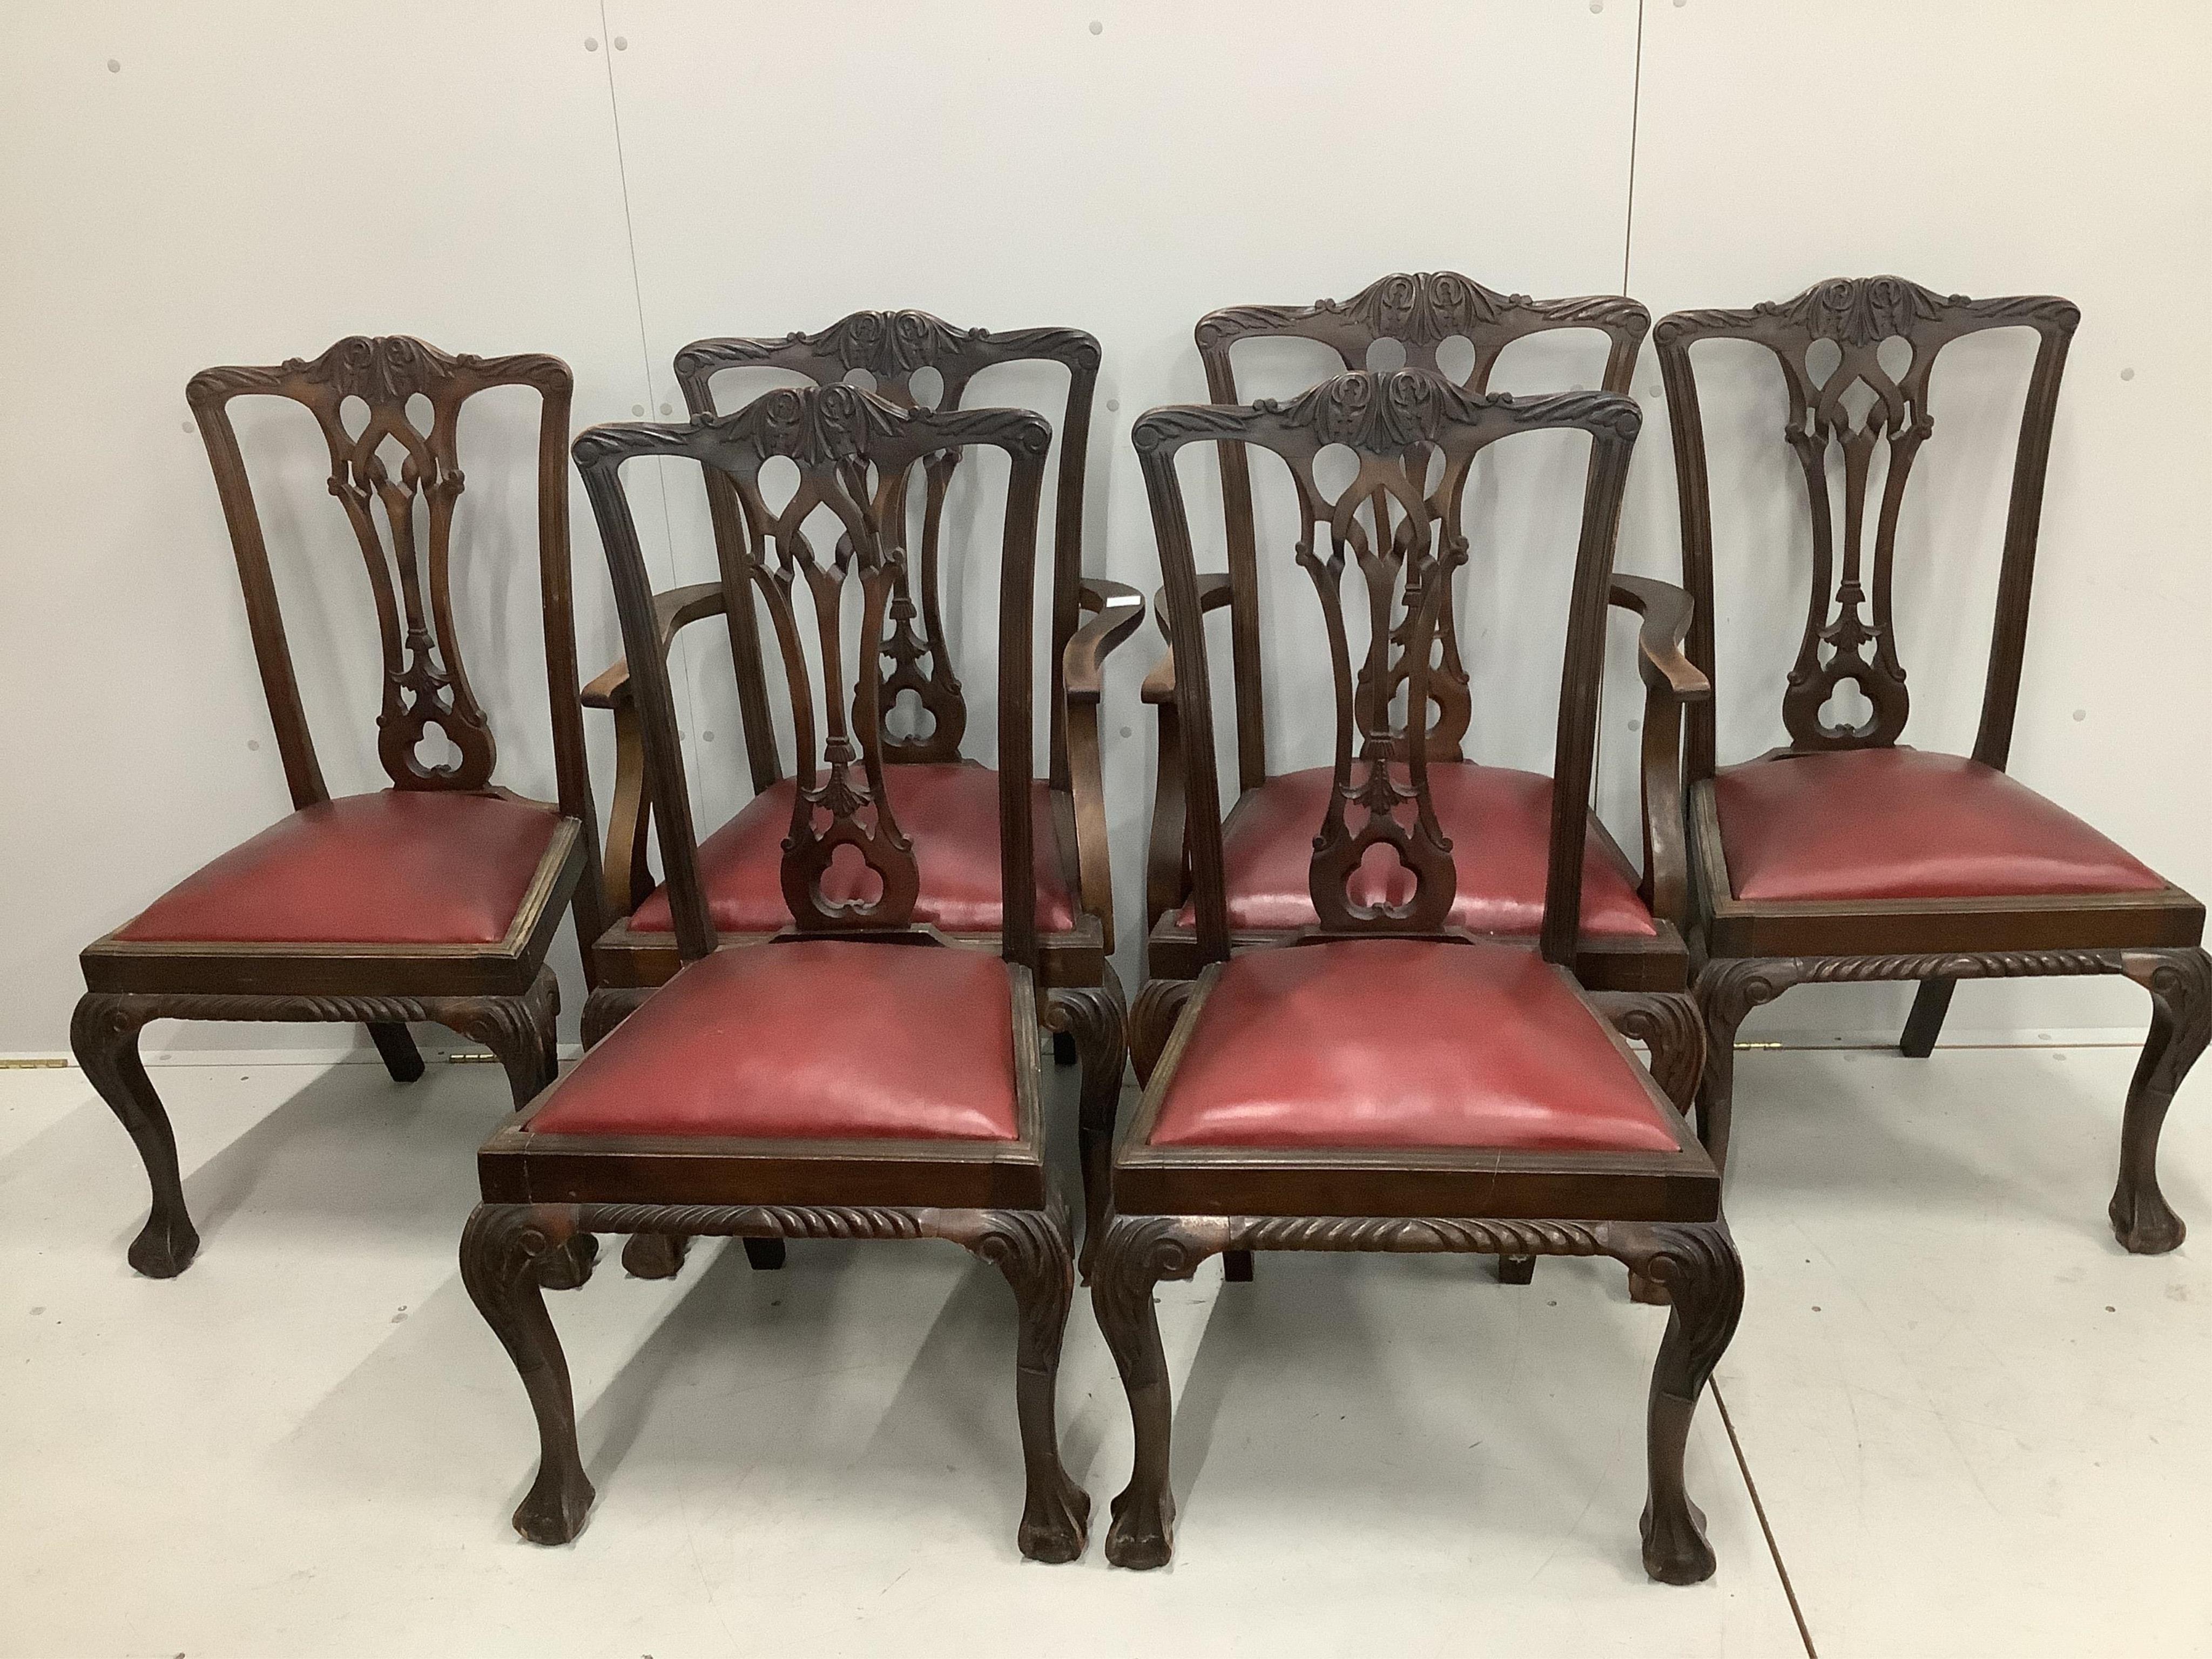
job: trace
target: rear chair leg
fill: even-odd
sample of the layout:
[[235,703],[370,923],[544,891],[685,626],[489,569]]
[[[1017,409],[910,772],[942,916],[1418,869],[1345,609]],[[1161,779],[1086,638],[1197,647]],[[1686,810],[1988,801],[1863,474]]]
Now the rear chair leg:
[[688,1247],[688,1237],[653,1233],[632,1233],[624,1247],[621,1262],[629,1276],[649,1279],[661,1279],[675,1277],[680,1271]]
[[1657,1224],[1650,1228],[1656,1249],[1639,1260],[1631,1254],[1629,1266],[1667,1288],[1673,1310],[1653,1371],[1648,1408],[1647,1443],[1649,1494],[1641,1522],[1643,1560],[1649,1576],[1661,1582],[1686,1585],[1711,1577],[1717,1564],[1705,1534],[1704,1515],[1686,1494],[1683,1467],[1688,1432],[1698,1401],[1736,1328],[1744,1294],[1741,1266],[1724,1221],[1703,1224]]
[[978,1237],[963,1241],[977,1256],[1000,1267],[1017,1298],[1019,1322],[1017,1359],[1017,1406],[1026,1473],[1025,1502],[1017,1540],[1024,1558],[1052,1564],[1078,1559],[1086,1543],[1090,1503],[1087,1494],[1069,1477],[1060,1459],[1056,1429],[1056,1384],[1065,1328],[1074,1285],[1074,1271],[1065,1215],[1036,1212],[990,1212]]
[[404,1085],[419,1080],[424,1073],[425,1065],[405,1024],[397,1022],[378,1022],[367,1024],[367,1030],[392,1080]]
[[1495,1259],[1498,1281],[1502,1285],[1523,1285],[1532,1283],[1536,1260],[1532,1256],[1517,1256],[1500,1255]]
[[71,1021],[70,1043],[80,1066],[136,1143],[150,1182],[150,1217],[127,1250],[128,1261],[138,1273],[158,1279],[173,1278],[190,1265],[200,1243],[184,1201],[174,1136],[167,1115],[144,1069],[138,1050],[138,1034],[153,1012],[150,1006],[124,994],[88,993],[76,1005]]
[[2199,948],[2126,953],[2123,970],[2148,991],[2153,1006],[2151,1024],[2128,1095],[2123,1125],[2118,1176],[2108,1212],[2117,1238],[2132,1254],[2155,1255],[2171,1251],[2182,1243],[2187,1229],[2161,1194],[2156,1169],[2159,1139],[2175,1091],[2212,1037],[2212,958]]
[[1900,1053],[1907,1058],[1925,1059],[1933,1052],[1957,983],[1954,978],[1939,977],[1921,981],[1899,1042]]
[[471,1214],[462,1237],[459,1254],[463,1280],[476,1306],[503,1344],[518,1370],[536,1415],[541,1440],[540,1465],[533,1486],[514,1516],[514,1527],[526,1540],[540,1544],[566,1543],[581,1531],[595,1494],[580,1459],[572,1390],[564,1358],[539,1288],[546,1259],[565,1250],[575,1232],[575,1211],[568,1207],[482,1204]]

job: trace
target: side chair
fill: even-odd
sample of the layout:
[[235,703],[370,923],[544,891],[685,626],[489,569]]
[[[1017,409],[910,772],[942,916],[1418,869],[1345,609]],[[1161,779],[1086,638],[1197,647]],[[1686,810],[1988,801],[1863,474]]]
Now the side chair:
[[[1020,1307],[1015,1389],[1028,1482],[1018,1547],[1036,1560],[1073,1560],[1084,1546],[1089,1500],[1060,1466],[1054,1427],[1056,1368],[1074,1280],[1068,1214],[1047,1176],[1038,1017],[1082,1033],[1084,1058],[1119,1083],[1123,1058],[1119,1003],[1081,990],[1040,991],[1030,779],[1036,522],[1050,425],[1026,410],[910,409],[835,384],[772,392],[731,416],[593,428],[574,446],[611,567],[682,965],[481,1151],[482,1196],[460,1245],[467,1289],[513,1357],[538,1418],[541,1465],[514,1523],[533,1542],[564,1542],[580,1528],[594,1494],[579,1461],[567,1369],[539,1291],[544,1262],[564,1251],[589,1259],[596,1231],[670,1237],[951,1239],[1002,1270]],[[757,555],[728,577],[753,586],[769,611],[790,694],[798,751],[779,872],[787,922],[774,936],[734,943],[721,938],[693,823],[656,607],[620,473],[625,463],[648,456],[694,461],[726,478],[757,535]],[[918,919],[922,872],[897,804],[910,768],[888,764],[882,731],[883,632],[908,556],[900,499],[910,471],[947,451],[984,447],[1008,458],[999,623],[998,848],[1003,926],[987,940],[954,936]],[[796,464],[792,495],[774,504],[763,494],[762,466],[777,456]],[[858,589],[858,630],[845,617],[848,587]]]
[[[1316,924],[1275,943],[1241,942],[1231,921],[1212,719],[1194,711],[1182,755],[1200,974],[1147,981],[1132,1012],[1131,1036],[1144,1097],[1115,1149],[1110,1222],[1093,1271],[1093,1305],[1127,1391],[1135,1431],[1134,1468],[1113,1506],[1107,1557],[1127,1568],[1164,1565],[1173,1548],[1169,1452],[1174,1413],[1152,1298],[1158,1280],[1186,1278],[1212,1253],[1272,1249],[1611,1255],[1668,1291],[1673,1304],[1650,1384],[1643,1562],[1653,1578],[1683,1583],[1709,1577],[1716,1562],[1683,1483],[1683,1456],[1695,1404],[1737,1324],[1743,1285],[1712,1162],[1683,1118],[1699,1072],[1703,1032],[1683,990],[1589,991],[1577,978],[1598,679],[1615,522],[1639,413],[1626,398],[1589,392],[1524,400],[1472,396],[1430,373],[1346,374],[1287,404],[1157,409],[1133,428],[1157,527],[1173,648],[1196,684],[1207,684],[1198,575],[1176,457],[1186,445],[1206,441],[1272,452],[1295,487],[1300,531],[1292,556],[1314,580],[1326,621],[1335,712],[1334,759],[1313,827],[1307,880]],[[1425,722],[1399,731],[1359,690],[1405,647],[1413,707],[1422,706],[1454,568],[1467,559],[1463,495],[1475,455],[1513,434],[1548,428],[1588,432],[1592,447],[1566,626],[1541,915],[1530,939],[1476,935],[1453,925],[1458,881],[1492,850],[1478,828],[1448,829],[1437,808]],[[1340,444],[1357,456],[1357,477],[1335,494],[1316,478],[1316,456]],[[1366,646],[1356,668],[1346,580],[1366,594]],[[1624,1038],[1648,1045],[1648,1068]]]
[[[252,639],[295,811],[271,827],[209,863],[81,954],[88,991],[75,1009],[70,1042],[80,1065],[135,1140],[152,1186],[151,1216],[127,1253],[138,1272],[167,1279],[189,1266],[200,1242],[185,1208],[172,1126],[137,1053],[140,1030],[154,1018],[362,1022],[395,1081],[412,1082],[424,1071],[407,1023],[436,1022],[487,1045],[503,1064],[518,1106],[554,1077],[558,985],[544,959],[566,906],[586,951],[600,928],[592,809],[581,723],[572,612],[567,459],[572,376],[552,356],[453,356],[410,337],[352,337],[311,361],[204,370],[186,392],[211,461],[244,592]],[[228,406],[251,395],[289,398],[312,415],[326,442],[334,495],[365,559],[382,643],[383,686],[375,747],[391,787],[332,799],[306,720],[261,522]],[[528,800],[492,783],[498,747],[463,665],[452,593],[454,524],[465,487],[457,443],[462,407],[480,391],[525,386],[539,394],[536,538],[558,803]],[[418,751],[434,726],[458,757],[432,764]]]
[[[1031,787],[1039,990],[1066,988],[1119,1003],[1098,715],[1103,661],[1142,622],[1142,599],[1134,588],[1083,572],[1083,527],[1091,420],[1101,354],[1097,339],[1078,328],[964,329],[912,309],[855,312],[817,333],[698,340],[677,352],[674,373],[694,418],[718,413],[718,386],[763,371],[860,387],[901,409],[960,409],[975,377],[996,366],[1041,362],[1066,371],[1066,395],[1052,419],[1060,448],[1053,498],[1048,765]],[[897,566],[880,641],[880,737],[885,764],[898,766],[902,830],[913,842],[920,873],[915,918],[960,939],[989,945],[1001,933],[996,773],[962,754],[969,710],[945,626],[945,507],[962,452],[952,447],[932,453],[888,510],[919,521],[910,560]],[[780,849],[796,785],[781,768],[755,599],[744,573],[763,557],[763,529],[726,474],[702,468],[720,579],[656,594],[652,647],[664,655],[682,628],[719,616],[727,627],[753,799],[700,842],[701,876],[718,935],[729,943],[763,940],[786,926]],[[646,860],[653,800],[632,684],[636,647],[586,689],[585,703],[612,711],[617,738],[617,780],[605,861],[605,913],[616,919],[592,951],[602,991],[585,1012],[586,1044],[680,963],[667,887],[654,883]],[[1085,1157],[1103,1171],[1115,1098],[1093,1055],[1084,1065],[1104,1091],[1085,1106]],[[624,1265],[639,1276],[664,1277],[680,1270],[681,1242],[650,1234],[634,1240]],[[1076,1059],[1076,1037],[1060,1031],[1054,1042],[1063,1062]],[[756,1265],[774,1266],[774,1249],[756,1249]]]
[[[2185,1230],[2160,1193],[2154,1168],[2160,1131],[2174,1092],[2212,1035],[2212,961],[2201,948],[2205,907],[2079,818],[2008,775],[2044,490],[2061,376],[2079,310],[2060,297],[1948,298],[1896,276],[1822,282],[1788,302],[1670,314],[1655,331],[1674,440],[1685,575],[1695,604],[1688,653],[1705,673],[1715,672],[1712,504],[1692,349],[1711,340],[1753,341],[1771,354],[1787,402],[1783,434],[1805,481],[1812,558],[1808,617],[1781,701],[1786,744],[1737,765],[1718,766],[1711,704],[1692,709],[1686,754],[1691,842],[1705,959],[1696,982],[1710,1036],[1699,1125],[1717,1163],[1725,1164],[1732,1124],[1735,1035],[1748,1012],[1800,984],[1915,980],[1919,987],[1899,1046],[1908,1057],[1928,1057],[1960,978],[2120,974],[2149,993],[2153,1019],[2126,1103],[2111,1225],[2127,1250],[2158,1255],[2180,1244]],[[2030,329],[2038,339],[2014,463],[1984,702],[1972,754],[1960,756],[1903,744],[1911,705],[1892,605],[1899,518],[1917,458],[1936,431],[1929,388],[1936,360],[1951,341],[1990,329]],[[1865,701],[1856,719],[1836,697],[1847,684]]]

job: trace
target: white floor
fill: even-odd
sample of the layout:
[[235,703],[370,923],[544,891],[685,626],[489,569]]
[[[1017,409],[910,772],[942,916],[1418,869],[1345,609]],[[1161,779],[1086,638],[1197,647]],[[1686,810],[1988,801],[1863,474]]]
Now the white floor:
[[[1468,1259],[1263,1256],[1255,1285],[1165,1286],[1163,1322],[1177,1386],[1178,1559],[1164,1573],[1109,1571],[1097,1540],[1128,1462],[1127,1420],[1112,1367],[1079,1294],[1061,1377],[1064,1448],[1095,1504],[1092,1547],[1067,1568],[1019,1562],[1010,1298],[997,1275],[949,1245],[794,1245],[783,1273],[752,1274],[736,1249],[705,1246],[673,1284],[629,1281],[610,1258],[584,1291],[551,1298],[574,1371],[598,1510],[573,1547],[532,1549],[507,1525],[535,1458],[530,1414],[511,1368],[461,1291],[453,1248],[472,1196],[471,1148],[504,1107],[496,1067],[442,1064],[404,1090],[372,1066],[164,1067],[204,1251],[176,1282],[139,1279],[122,1259],[143,1211],[143,1179],[125,1135],[75,1070],[0,1073],[0,1652],[28,1656],[842,1655],[1802,1655],[1784,1569],[1820,1656],[2212,1653],[2212,1275],[2197,1245],[2159,1261],[2126,1258],[2103,1221],[2130,1052],[2094,1049],[1947,1050],[1928,1063],[1875,1053],[1746,1053],[1730,1208],[1749,1277],[1745,1322],[1719,1376],[1743,1461],[1709,1401],[1692,1438],[1691,1478],[1722,1561],[1715,1581],[1687,1590],[1649,1585],[1637,1564],[1643,1389],[1664,1315],[1632,1305],[1606,1264],[1543,1262],[1531,1287],[1504,1288]],[[2187,1088],[2166,1140],[2166,1189],[2182,1214],[2212,1230],[2212,1083]]]

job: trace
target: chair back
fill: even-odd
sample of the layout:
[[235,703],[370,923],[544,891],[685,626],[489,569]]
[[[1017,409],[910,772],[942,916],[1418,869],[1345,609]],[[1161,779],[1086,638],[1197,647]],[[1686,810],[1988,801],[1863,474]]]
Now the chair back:
[[[1324,300],[1308,306],[1238,305],[1201,318],[1194,332],[1213,403],[1239,404],[1232,349],[1243,340],[1290,337],[1314,340],[1336,351],[1346,371],[1407,367],[1437,371],[1463,392],[1484,396],[1496,362],[1507,346],[1530,335],[1560,330],[1595,330],[1607,337],[1608,351],[1601,384],[1608,392],[1626,393],[1650,319],[1642,304],[1620,295],[1546,300],[1498,293],[1458,272],[1388,274],[1343,302]],[[1242,788],[1257,788],[1267,778],[1254,507],[1249,475],[1242,446],[1223,445],[1220,456]],[[1472,690],[1459,651],[1455,606],[1446,604],[1438,615],[1440,653],[1431,686],[1438,723],[1430,739],[1432,758],[1456,756],[1472,720]],[[1401,362],[1382,362],[1376,348],[1391,349]]]
[[[246,395],[286,398],[309,410],[325,441],[331,471],[327,484],[351,526],[368,573],[382,643],[383,698],[378,718],[378,757],[395,787],[405,790],[482,790],[490,786],[498,754],[493,731],[470,684],[456,631],[451,582],[452,531],[465,483],[459,456],[459,413],[469,398],[495,386],[528,386],[541,397],[537,479],[538,575],[560,810],[580,822],[587,850],[594,842],[592,802],[583,738],[573,617],[566,459],[573,379],[566,364],[552,356],[453,356],[416,338],[349,337],[312,360],[291,359],[277,366],[210,368],[191,377],[186,394],[210,455],[245,593],[251,634],[289,786],[296,808],[329,799],[295,677],[262,526],[229,405]],[[416,751],[434,725],[459,752],[446,764],[427,765]]]
[[[1767,348],[1778,367],[1789,407],[1782,438],[1801,463],[1812,538],[1811,588],[1804,630],[1786,682],[1781,714],[1795,751],[1893,745],[1904,733],[1911,702],[1896,644],[1891,600],[1899,515],[1917,456],[1935,429],[1929,389],[1936,358],[1952,340],[1990,328],[2032,328],[2039,338],[2019,435],[2000,571],[1993,641],[1974,758],[2002,770],[2007,763],[2017,698],[2044,487],[2060,379],[2079,308],[2059,297],[1949,298],[1900,277],[1824,281],[1787,302],[1671,313],[1655,330],[1674,438],[1686,583],[1696,608],[1686,652],[1709,678],[1714,672],[1712,529],[1707,458],[1691,349],[1711,339],[1750,340]],[[1716,715],[1711,701],[1690,706],[1685,770],[1692,781],[1713,775]],[[1847,726],[1826,708],[1843,683],[1852,683],[1871,707],[1865,719]],[[1878,455],[1884,461],[1878,506],[1869,501]]]
[[[1310,890],[1323,934],[1442,933],[1455,893],[1453,848],[1437,821],[1427,775],[1437,737],[1428,720],[1392,717],[1392,690],[1402,684],[1407,711],[1430,706],[1441,618],[1468,544],[1462,526],[1468,481],[1477,453],[1516,433],[1566,428],[1587,431],[1593,447],[1570,593],[1556,741],[1542,951],[1552,961],[1571,964],[1577,936],[1606,608],[1621,492],[1640,416],[1632,401],[1608,392],[1584,392],[1530,399],[1472,395],[1426,369],[1339,375],[1287,404],[1179,406],[1152,410],[1133,428],[1158,540],[1178,680],[1208,684],[1194,552],[1176,455],[1195,441],[1273,452],[1295,492],[1300,532],[1291,554],[1313,580],[1326,629],[1336,713],[1333,781],[1310,867]],[[1209,708],[1183,743],[1193,899],[1200,955],[1222,961],[1229,951],[1214,730]],[[1413,876],[1413,891],[1402,903],[1367,903],[1354,895],[1354,877],[1376,847]],[[1348,572],[1365,593],[1366,638],[1358,659],[1342,591]],[[1334,450],[1349,451],[1352,477],[1339,488],[1318,477],[1317,461]]]
[[[1101,354],[1097,340],[1080,329],[1047,327],[1002,331],[957,328],[926,312],[909,310],[856,312],[817,333],[795,332],[779,338],[712,338],[687,344],[675,356],[676,375],[694,417],[717,413],[714,382],[727,370],[766,369],[799,374],[819,385],[851,384],[901,409],[959,410],[975,375],[995,365],[1031,362],[1056,363],[1067,370],[1067,392],[1054,421],[1060,445],[1054,496],[1051,639],[1054,672],[1080,623],[1083,514],[1089,428]],[[958,761],[969,717],[944,622],[942,532],[946,496],[961,452],[945,448],[922,465],[916,558],[896,575],[881,650],[887,671],[879,679],[886,763]],[[748,757],[757,792],[781,776],[752,604],[739,592],[728,614]],[[717,551],[725,574],[756,556],[762,532],[722,475],[709,467],[705,482]],[[1064,713],[1056,696],[1050,708],[1050,778],[1057,787],[1068,782]]]
[[[620,470],[636,458],[688,459],[720,480],[750,530],[744,556],[725,570],[726,604],[756,590],[767,608],[781,655],[796,744],[795,794],[781,883],[795,933],[930,936],[912,920],[919,879],[913,850],[899,828],[883,733],[884,629],[908,561],[904,494],[909,475],[945,453],[990,446],[1009,458],[1000,563],[999,771],[1005,956],[1034,969],[1036,948],[1031,815],[1031,666],[1036,523],[1050,423],[1028,410],[902,409],[873,394],[838,383],[773,391],[727,416],[702,416],[685,424],[615,423],[586,430],[574,446],[605,548],[633,682],[679,954],[694,961],[714,949],[667,665],[658,641],[654,600]],[[873,872],[875,896],[827,896],[823,880],[842,854]],[[778,458],[789,462],[794,482],[781,497],[763,473]],[[847,599],[857,588],[857,628]]]

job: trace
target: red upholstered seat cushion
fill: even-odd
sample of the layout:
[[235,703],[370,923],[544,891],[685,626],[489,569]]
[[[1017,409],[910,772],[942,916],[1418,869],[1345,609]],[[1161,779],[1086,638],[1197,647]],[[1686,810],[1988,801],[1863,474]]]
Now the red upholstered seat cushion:
[[1258,1147],[1417,1147],[1674,1152],[1679,1142],[1638,1068],[1559,973],[1532,951],[1502,944],[1378,939],[1251,951],[1230,961],[1201,1006],[1151,1137],[1152,1144]]
[[[957,932],[997,932],[1002,924],[999,826],[999,774],[992,769],[957,764],[917,764],[890,767],[889,790],[896,818],[915,849],[921,882],[914,920]],[[789,830],[796,783],[785,779],[769,787],[699,845],[700,868],[714,927],[731,933],[775,933],[791,922],[781,886],[781,843]],[[1075,906],[1058,857],[1048,785],[1040,780],[1033,785],[1032,847],[1037,891],[1037,927],[1042,933],[1067,932],[1075,927]],[[670,902],[665,888],[655,891],[630,919],[635,932],[672,932]],[[848,877],[842,865],[823,878],[824,896],[841,903],[860,897],[858,872]]]
[[[1541,928],[1547,875],[1553,782],[1540,774],[1455,761],[1430,767],[1431,793],[1439,821],[1453,844],[1458,881],[1450,922],[1468,931],[1534,936]],[[1314,838],[1322,822],[1332,774],[1326,767],[1276,776],[1240,800],[1225,823],[1223,848],[1229,926],[1233,929],[1285,932],[1316,924],[1308,878]],[[1580,931],[1586,936],[1650,938],[1657,929],[1637,891],[1637,877],[1593,826],[1586,843]],[[1413,876],[1401,866],[1392,870],[1387,902],[1401,904],[1413,894]],[[1364,872],[1353,895],[1363,904],[1378,902],[1375,884]],[[1194,925],[1194,908],[1187,903],[1177,920],[1181,927]]]
[[814,939],[736,947],[687,965],[589,1052],[528,1123],[536,1133],[696,1138],[1012,1139],[1018,1135],[1011,977],[1002,958],[975,950]]
[[1963,757],[1896,747],[1844,750],[1758,761],[1721,769],[1715,779],[1716,803],[1732,890],[1740,899],[1771,901],[1881,900],[2124,892],[2162,888],[2164,880],[2099,832],[2002,772]]
[[298,811],[186,878],[118,932],[120,939],[150,942],[415,944],[495,944],[506,936],[562,819],[551,808],[501,797],[446,791],[390,791],[337,799]]

